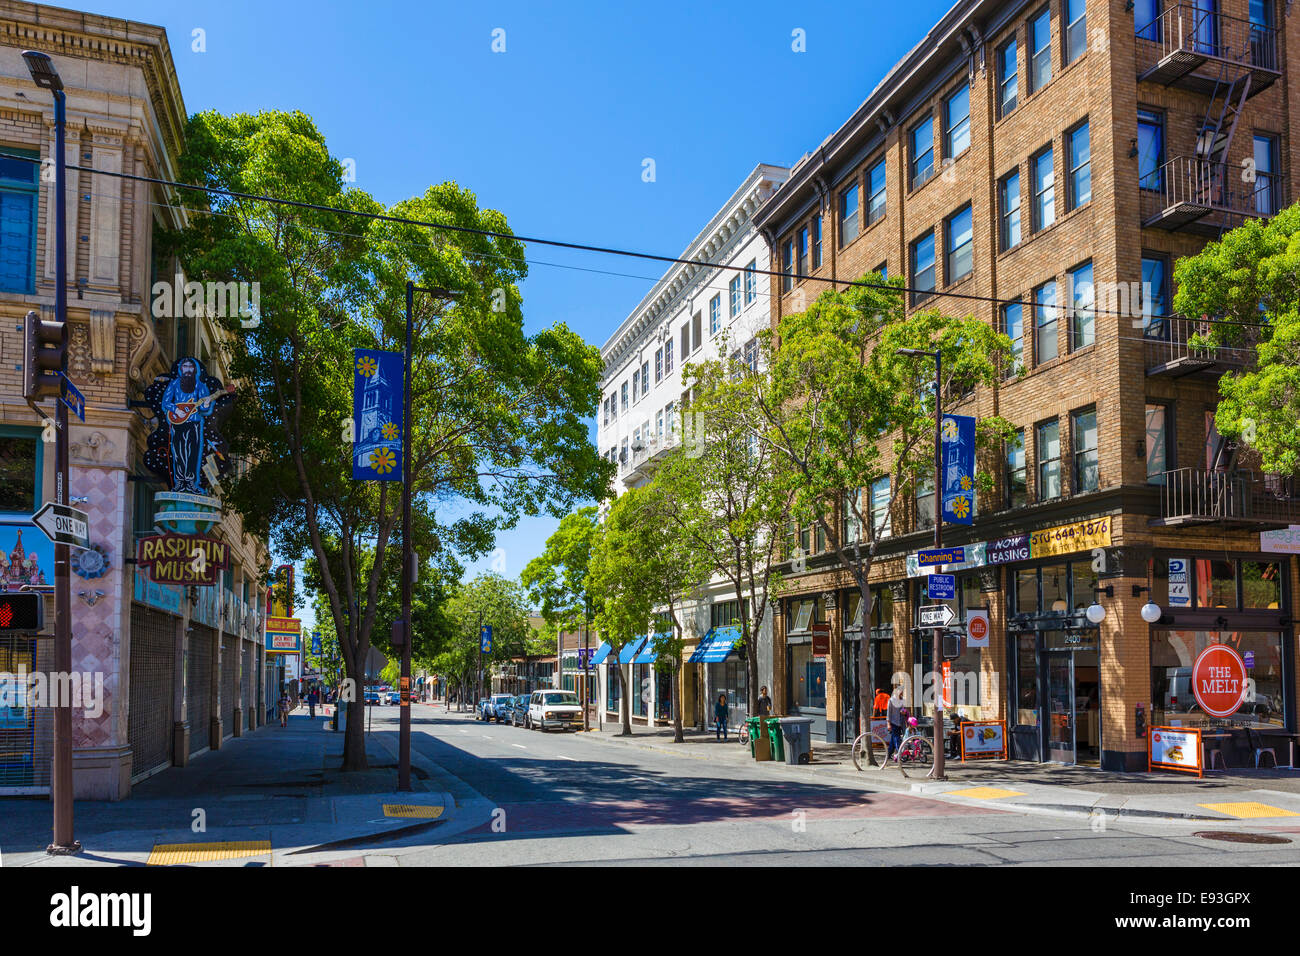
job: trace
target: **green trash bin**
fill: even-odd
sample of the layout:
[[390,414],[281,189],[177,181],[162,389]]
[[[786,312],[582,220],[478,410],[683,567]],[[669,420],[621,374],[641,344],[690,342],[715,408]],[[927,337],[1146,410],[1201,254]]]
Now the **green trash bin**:
[[780,718],[770,717],[765,719],[767,733],[771,746],[773,761],[784,761],[785,757],[784,744],[784,736],[781,729]]
[[751,752],[751,756],[756,758],[755,747],[756,742],[762,731],[761,718],[755,717],[746,717],[746,724],[748,740]]

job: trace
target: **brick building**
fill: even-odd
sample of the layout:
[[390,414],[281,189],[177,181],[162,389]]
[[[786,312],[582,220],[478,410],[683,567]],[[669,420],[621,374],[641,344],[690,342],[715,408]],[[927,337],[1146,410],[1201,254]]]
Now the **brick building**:
[[[22,398],[23,317],[30,309],[54,318],[53,179],[42,177],[42,162],[53,163],[54,121],[50,94],[34,86],[20,53],[27,48],[49,53],[67,88],[67,161],[88,169],[68,171],[68,375],[86,398],[85,423],[72,419],[70,435],[70,498],[88,513],[93,552],[74,550],[71,620],[74,672],[103,682],[102,707],[73,709],[74,787],[76,798],[119,799],[142,777],[220,746],[223,740],[262,724],[279,688],[262,648],[267,544],[244,533],[238,515],[228,514],[207,534],[228,546],[229,566],[211,586],[156,585],[135,562],[137,538],[155,534],[155,493],[163,487],[143,462],[151,415],[143,409],[142,390],[183,356],[193,356],[224,383],[220,327],[205,316],[156,318],[150,302],[154,283],[176,275],[175,263],[156,253],[158,235],[185,227],[184,213],[154,186],[86,171],[90,169],[174,180],[186,115],[165,31],[160,27],[9,0],[0,0],[0,151],[10,157],[0,161],[0,346],[7,360],[0,374],[0,449],[5,479],[0,486],[0,545],[5,555],[4,587],[27,582],[53,587],[53,551],[29,518],[54,493],[54,454],[42,440],[41,419]],[[24,704],[0,709],[0,794],[48,792],[52,718],[49,709]],[[0,635],[0,673],[51,669],[53,641],[7,632]],[[53,628],[53,597],[45,615]]]
[[[1267,216],[1288,203],[1296,171],[1288,68],[1300,46],[1300,25],[1277,0],[1109,0],[966,0],[956,3],[842,126],[793,168],[789,180],[755,215],[784,274],[771,319],[801,308],[833,280],[855,280],[874,270],[905,277],[910,303],[983,318],[1009,334],[1024,370],[947,411],[1009,419],[1021,440],[978,466],[995,473],[996,489],[980,497],[973,527],[945,527],[945,544],[969,546],[954,610],[988,607],[993,637],[987,649],[962,648],[958,708],[964,715],[1007,719],[1014,755],[1126,769],[1146,766],[1140,723],[1202,723],[1187,685],[1192,661],[1209,643],[1228,642],[1245,658],[1257,695],[1232,718],[1238,724],[1296,729],[1294,560],[1265,550],[1260,533],[1300,519],[1288,480],[1253,473],[1249,453],[1221,440],[1211,425],[1220,374],[1250,359],[1250,350],[1209,353],[1187,346],[1191,324],[1172,313],[1172,263],[1250,216]],[[934,665],[930,631],[915,631],[917,606],[929,602],[925,576],[908,557],[931,542],[934,516],[930,489],[901,488],[873,572],[878,601],[869,616],[858,613],[851,582],[812,536],[811,555],[776,621],[773,675],[777,710],[812,714],[826,740],[850,739],[856,731],[857,655],[868,645],[877,675],[929,673]],[[818,620],[831,624],[831,652],[823,661],[810,655],[810,626]],[[1097,600],[1107,611],[1099,627],[1088,623],[1083,610]],[[1162,611],[1152,626],[1138,612],[1148,599]],[[809,258],[804,229],[826,237]],[[921,685],[907,689],[924,707]]]

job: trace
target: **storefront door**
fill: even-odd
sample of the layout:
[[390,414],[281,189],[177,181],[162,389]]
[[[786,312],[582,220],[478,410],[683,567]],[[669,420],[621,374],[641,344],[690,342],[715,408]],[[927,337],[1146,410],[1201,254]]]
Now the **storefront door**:
[[1048,652],[1047,657],[1048,725],[1048,761],[1070,764],[1076,763],[1074,679],[1074,662],[1072,652]]

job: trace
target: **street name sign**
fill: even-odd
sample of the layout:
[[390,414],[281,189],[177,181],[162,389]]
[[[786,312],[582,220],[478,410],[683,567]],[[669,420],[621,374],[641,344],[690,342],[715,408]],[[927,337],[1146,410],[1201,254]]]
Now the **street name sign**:
[[919,607],[919,619],[921,627],[935,627],[940,628],[945,627],[957,618],[950,605],[942,605],[928,605]]
[[73,411],[84,424],[85,421],[85,398],[72,382],[66,374],[61,373],[62,390],[61,399],[67,407]]
[[30,520],[55,544],[64,544],[84,549],[90,548],[88,517],[86,513],[66,505],[62,505],[48,501]]
[[918,551],[918,563],[921,567],[950,564],[960,564],[965,562],[965,547],[955,547],[957,548],[923,549]]

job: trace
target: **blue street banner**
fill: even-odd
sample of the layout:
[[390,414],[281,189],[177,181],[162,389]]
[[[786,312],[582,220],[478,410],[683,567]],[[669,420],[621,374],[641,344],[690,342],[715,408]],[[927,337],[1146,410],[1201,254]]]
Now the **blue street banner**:
[[402,442],[404,434],[403,411],[403,383],[404,361],[402,353],[357,348],[354,352],[353,461],[353,480],[380,481],[402,481]]
[[311,652],[313,656],[321,656],[323,652],[321,634],[319,630],[312,631]]
[[941,427],[942,467],[942,520],[949,523],[969,525],[973,523],[975,495],[975,432],[976,418],[968,416],[945,415]]
[[481,629],[480,638],[480,648],[483,654],[490,654],[492,651],[492,625],[483,625]]

